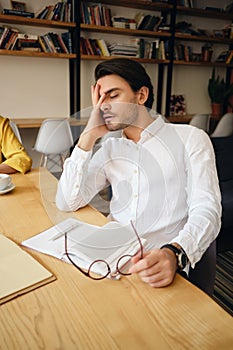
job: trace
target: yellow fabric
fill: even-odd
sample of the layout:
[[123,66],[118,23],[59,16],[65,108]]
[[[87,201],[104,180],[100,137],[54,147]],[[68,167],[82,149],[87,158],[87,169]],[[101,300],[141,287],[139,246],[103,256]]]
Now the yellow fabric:
[[14,133],[9,124],[9,118],[4,118],[0,115],[0,163],[4,163],[10,166],[20,172],[25,173],[31,169],[32,161],[22,145],[18,140]]

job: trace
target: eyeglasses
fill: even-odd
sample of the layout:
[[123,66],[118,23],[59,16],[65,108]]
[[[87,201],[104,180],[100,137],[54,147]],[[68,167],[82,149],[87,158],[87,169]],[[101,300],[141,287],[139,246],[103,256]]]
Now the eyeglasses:
[[[67,232],[65,232],[65,254],[70,262],[82,273],[86,276],[92,279],[97,280],[101,280],[105,278],[109,275],[113,278],[117,276],[117,274],[126,275],[131,275],[131,273],[127,272],[124,271],[125,265],[134,255],[128,254],[126,254],[122,256],[117,260],[116,267],[116,272],[112,273],[109,264],[106,260],[98,259],[93,261],[89,267],[87,271],[84,270],[75,263],[72,259],[69,252],[68,253],[67,236]],[[140,259],[144,258],[143,257],[143,246],[140,238],[138,234],[132,221],[130,221],[131,225],[136,236],[138,240],[140,248]],[[101,268],[102,274],[100,275],[95,272],[97,268]]]

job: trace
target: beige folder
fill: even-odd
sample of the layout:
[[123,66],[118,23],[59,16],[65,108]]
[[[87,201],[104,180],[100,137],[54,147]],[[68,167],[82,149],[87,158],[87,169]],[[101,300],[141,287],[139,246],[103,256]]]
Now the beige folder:
[[21,248],[15,243],[11,240],[4,236],[5,235],[0,234],[0,305],[20,295],[28,292],[43,285],[53,281],[57,278],[36,260],[29,254]]

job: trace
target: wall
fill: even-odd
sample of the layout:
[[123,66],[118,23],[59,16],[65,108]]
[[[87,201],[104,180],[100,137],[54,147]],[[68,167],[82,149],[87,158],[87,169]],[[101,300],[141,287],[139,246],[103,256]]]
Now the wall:
[[[1,103],[0,114],[12,118],[55,117],[68,117],[70,114],[69,101],[69,61],[66,59],[58,59],[5,56],[0,55],[0,101]],[[34,162],[33,166],[38,166],[38,159],[39,155],[32,151],[38,129],[27,129],[20,130],[24,144],[28,152],[33,158]],[[27,5],[27,11],[36,12],[46,4],[56,3],[58,1],[48,0],[33,1],[27,0],[23,0]],[[51,28],[40,28],[27,26],[11,25],[24,33],[37,34],[46,34]],[[11,8],[10,0],[0,0],[1,8]]]

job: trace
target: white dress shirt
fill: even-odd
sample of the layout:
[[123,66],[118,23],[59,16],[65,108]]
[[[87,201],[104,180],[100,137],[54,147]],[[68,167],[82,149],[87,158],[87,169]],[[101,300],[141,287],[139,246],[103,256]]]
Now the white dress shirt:
[[103,143],[101,148],[92,156],[92,152],[86,152],[76,146],[71,155],[64,163],[64,169],[58,185],[56,200],[57,207],[61,210],[74,211],[86,205],[101,190],[110,184],[112,189],[112,198],[110,204],[110,218],[127,225],[132,219],[139,234],[147,239],[151,245],[158,248],[163,244],[175,242],[181,245],[187,254],[192,267],[197,263],[210,244],[219,233],[221,220],[221,199],[215,163],[215,156],[209,137],[204,131],[188,125],[177,125],[164,122],[163,118],[160,116],[144,130],[138,143],[123,137],[118,138],[110,137]]

